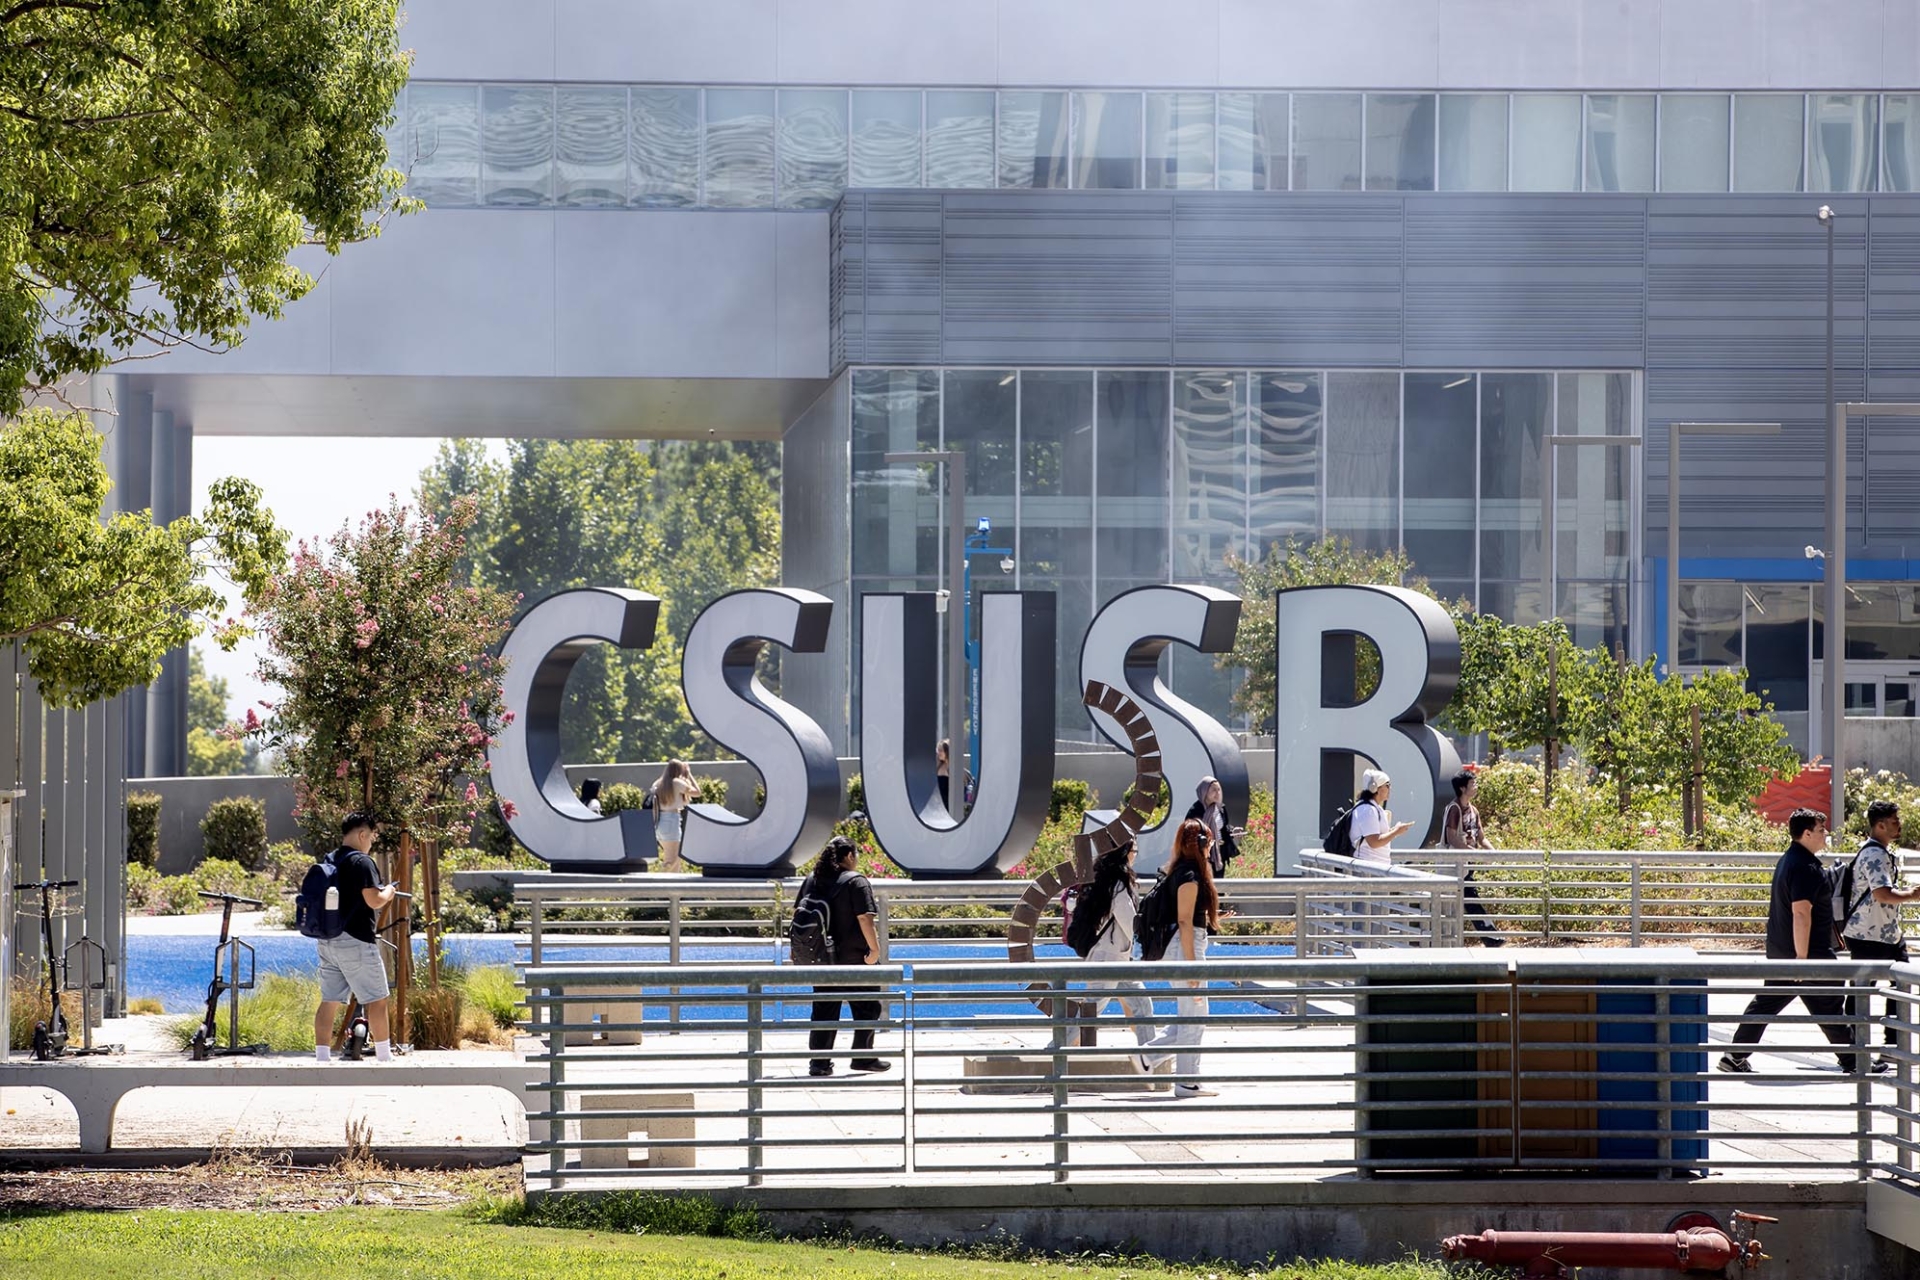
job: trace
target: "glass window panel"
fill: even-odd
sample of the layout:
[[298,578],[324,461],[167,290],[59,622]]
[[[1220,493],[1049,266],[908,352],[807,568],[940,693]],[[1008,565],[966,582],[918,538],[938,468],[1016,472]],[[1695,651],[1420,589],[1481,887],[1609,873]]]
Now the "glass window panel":
[[1286,93],[1223,93],[1218,96],[1218,188],[1225,190],[1284,190],[1288,188],[1289,98]]
[[1568,628],[1572,642],[1581,647],[1599,647],[1610,651],[1630,654],[1628,620],[1627,588],[1623,585],[1600,583],[1560,583],[1558,589],[1558,617]]
[[571,207],[606,207],[626,204],[628,95],[624,87],[563,87],[557,90],[556,125],[558,168],[558,203]]
[[1431,94],[1368,94],[1365,106],[1367,190],[1429,191],[1434,190],[1435,96]]
[[1252,405],[1249,510],[1251,552],[1257,556],[1292,536],[1317,538],[1322,526],[1319,499],[1320,477],[1319,447],[1323,410],[1321,374],[1283,371],[1251,374]]
[[1665,94],[1659,98],[1660,166],[1659,189],[1670,192],[1724,192],[1729,190],[1729,97],[1725,94]]
[[1245,556],[1247,505],[1247,376],[1239,373],[1180,373],[1174,374],[1172,528],[1173,580],[1188,582],[1230,576],[1229,556]]
[[700,140],[699,90],[692,88],[634,87],[630,95],[629,177],[631,202],[638,207],[681,207],[694,205],[699,199]]
[[1145,186],[1154,189],[1211,189],[1214,185],[1214,95],[1207,93],[1175,93],[1155,92],[1146,94],[1146,131]]
[[989,188],[995,186],[994,159],[994,94],[990,91],[953,91],[929,90],[926,95],[926,185],[931,188]]
[[1028,371],[1020,376],[1020,430],[1023,456],[1020,477],[1021,526],[1018,545],[1021,589],[1056,592],[1057,732],[1085,742],[1093,733],[1076,688],[1080,645],[1092,617],[1093,437],[1093,374],[1085,371]]
[[709,89],[705,91],[705,204],[712,207],[771,207],[774,202],[774,91],[767,89]]
[[852,372],[852,426],[851,445],[852,511],[851,566],[855,576],[936,577],[942,572],[940,557],[940,520],[937,473],[931,465],[913,467],[890,465],[883,456],[889,452],[939,449],[939,373],[929,370],[860,370]]
[[1848,660],[1920,662],[1920,609],[1914,585],[1874,583],[1848,585],[1846,649]]
[[913,188],[921,185],[921,92],[910,90],[855,90],[852,94],[852,153],[850,185],[856,188]]
[[1350,538],[1357,549],[1382,552],[1398,546],[1400,383],[1400,374],[1390,372],[1336,372],[1327,374],[1327,530],[1330,536]]
[[407,191],[430,205],[471,206],[477,202],[480,161],[480,138],[478,90],[474,85],[424,84],[409,86],[409,124],[413,140],[413,165]]
[[1169,375],[1163,371],[1099,371],[1096,384],[1097,489],[1096,536],[1097,599],[1102,600],[1133,586],[1168,580]]
[[1799,94],[1736,94],[1734,98],[1734,149],[1733,190],[1747,192],[1794,192],[1803,190],[1804,96]]
[[1361,190],[1361,141],[1362,103],[1360,94],[1297,94],[1293,96],[1292,190]]
[[1483,578],[1480,585],[1478,607],[1480,611],[1500,618],[1514,625],[1528,626],[1543,621],[1544,615],[1541,606],[1541,584],[1537,581],[1504,582],[1488,581]]
[[[968,502],[966,512],[969,528],[977,515],[989,515],[1011,533],[1013,512],[1010,500],[1015,490],[1016,455],[1015,426],[1017,391],[1014,370],[953,370],[945,374],[944,447],[966,454]],[[972,500],[975,496],[1009,498],[1004,507],[981,506]]]
[[1814,95],[1809,98],[1807,149],[1809,161],[1809,190],[1823,192],[1862,192],[1875,190],[1878,166],[1878,95],[1869,94]]
[[1577,94],[1516,94],[1512,100],[1511,190],[1518,191],[1579,191],[1581,183],[1582,98]]
[[[1562,579],[1626,579],[1630,570],[1633,515],[1630,503],[1632,473],[1638,462],[1636,449],[1630,446],[1588,446],[1559,448],[1556,518],[1559,528],[1556,540],[1557,574]],[[1564,435],[1635,435],[1631,373],[1559,374],[1557,432]]]
[[1430,578],[1473,578],[1475,561],[1476,388],[1473,374],[1463,373],[1408,373],[1405,378],[1405,462],[1404,545],[1418,574]]
[[1136,189],[1141,185],[1142,101],[1140,93],[1108,92],[1082,92],[1073,94],[1075,154],[1073,186],[1085,189]]
[[1739,584],[1715,582],[1682,582],[1679,587],[1678,634],[1679,663],[1683,666],[1738,666],[1742,664],[1743,589]]
[[1587,100],[1587,191],[1652,192],[1655,188],[1656,121],[1657,99],[1651,94],[1628,95],[1590,95]]
[[1069,127],[1068,96],[1065,92],[1009,91],[998,94],[999,187],[1007,188],[1063,188],[1069,184],[1068,149]]
[[825,208],[837,201],[846,187],[848,159],[848,92],[834,89],[780,90],[779,95],[778,205],[783,208]]
[[1920,188],[1915,185],[1920,178],[1920,95],[1886,95],[1885,100],[1885,190],[1910,192]]
[[1809,587],[1804,584],[1755,584],[1745,587],[1745,657],[1749,673],[1749,687],[1767,697],[1778,711],[1805,712],[1809,706]]
[[[1502,579],[1539,584],[1545,567],[1541,558],[1543,454],[1552,409],[1552,375],[1521,373],[1490,373],[1481,375],[1480,478],[1481,580]],[[1537,621],[1540,602],[1536,591],[1531,603]],[[1500,614],[1510,621],[1520,621],[1513,614]]]
[[1439,188],[1444,191],[1506,191],[1508,180],[1508,97],[1504,94],[1447,94],[1439,98]]
[[554,92],[551,87],[485,86],[482,90],[483,146],[482,198],[487,205],[524,207],[550,204],[553,200],[555,147]]

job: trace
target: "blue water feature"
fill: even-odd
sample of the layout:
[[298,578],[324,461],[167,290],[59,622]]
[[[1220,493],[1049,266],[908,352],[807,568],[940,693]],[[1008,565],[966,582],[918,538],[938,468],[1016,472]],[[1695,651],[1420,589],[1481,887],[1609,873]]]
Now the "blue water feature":
[[[128,938],[127,994],[131,997],[157,997],[169,1014],[203,1009],[212,963],[213,940],[207,936],[137,935]],[[245,939],[255,948],[257,976],[280,973],[313,977],[317,967],[314,942],[294,933],[250,935]],[[512,966],[525,945],[511,936],[457,935],[444,938],[445,954],[452,963],[463,967]],[[968,990],[988,990],[980,986],[957,986],[942,990],[942,1000],[917,999],[914,1013],[921,1022],[1015,1012],[1025,1008],[1002,999],[968,1001]],[[597,961],[667,963],[666,945],[568,947],[548,943],[543,957],[554,962]],[[894,963],[942,959],[986,961],[1004,954],[997,943],[901,942],[890,948]],[[777,949],[771,942],[684,945],[683,959],[712,962],[737,961],[774,963]],[[679,1015],[683,1021],[744,1019],[747,1010],[740,1004],[687,1002],[683,995]],[[1291,944],[1233,944],[1232,954],[1246,957],[1291,956]],[[1216,985],[1211,1001],[1216,1013],[1257,1013],[1260,1007],[1248,1001],[1223,999]],[[1060,943],[1040,943],[1035,949],[1039,959],[1071,959],[1071,951]],[[774,989],[792,994],[801,1005],[809,991],[797,967],[793,987]],[[645,1018],[667,1020],[674,1012],[664,1003],[647,1006]],[[744,988],[708,989],[707,999],[739,994]],[[417,964],[424,965],[424,940],[416,939]],[[1172,1012],[1171,998],[1155,1001],[1160,1012]],[[646,993],[667,996],[666,990],[649,988]],[[896,1000],[891,1017],[902,1013]]]

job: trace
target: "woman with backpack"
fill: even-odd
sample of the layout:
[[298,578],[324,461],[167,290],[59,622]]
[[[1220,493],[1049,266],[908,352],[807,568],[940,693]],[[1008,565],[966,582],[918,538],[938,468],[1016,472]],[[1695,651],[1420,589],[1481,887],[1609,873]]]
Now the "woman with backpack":
[[[1138,901],[1137,881],[1133,868],[1138,848],[1130,841],[1102,855],[1096,863],[1094,880],[1076,908],[1076,924],[1079,910],[1089,912],[1098,923],[1098,933],[1083,959],[1091,963],[1124,963],[1132,960]],[[1130,1020],[1138,1044],[1146,1045],[1157,1033],[1152,1021],[1153,1005],[1140,981],[1122,980],[1098,985],[1131,994],[1100,998],[1095,1008],[1096,1017],[1111,999],[1119,999],[1124,1016]]]
[[[1209,935],[1219,929],[1219,900],[1209,859],[1210,834],[1205,825],[1196,819],[1183,821],[1176,834],[1172,856],[1154,894],[1172,893],[1174,936],[1164,958],[1191,961],[1205,960]],[[1150,1072],[1169,1057],[1175,1057],[1175,1096],[1180,1099],[1215,1095],[1216,1091],[1201,1087],[1197,1081],[1203,1026],[1197,1021],[1209,1012],[1204,980],[1194,980],[1174,984],[1183,991],[1177,998],[1177,1015],[1183,1020],[1154,1036],[1135,1061],[1143,1073]]]
[[680,760],[670,760],[652,788],[651,793],[656,838],[662,857],[662,870],[679,873],[684,868],[679,858],[683,835],[683,818],[687,806],[700,798],[699,786],[693,781],[689,766]]
[[1210,775],[1201,778],[1196,788],[1196,799],[1185,815],[1186,819],[1199,820],[1207,827],[1211,838],[1209,860],[1213,874],[1217,879],[1225,874],[1228,864],[1240,855],[1236,840],[1245,833],[1244,828],[1234,826],[1224,806],[1222,785],[1217,778]]

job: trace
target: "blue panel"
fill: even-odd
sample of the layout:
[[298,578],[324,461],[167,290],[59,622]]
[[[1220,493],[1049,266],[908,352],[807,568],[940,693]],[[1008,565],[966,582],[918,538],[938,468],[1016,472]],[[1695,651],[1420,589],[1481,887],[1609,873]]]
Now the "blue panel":
[[[1675,982],[1668,1000],[1672,1016],[1699,1016],[1700,1022],[1673,1022],[1669,1029],[1669,1044],[1702,1046],[1701,1051],[1670,1053],[1672,1071],[1695,1074],[1695,1079],[1673,1082],[1670,1097],[1675,1104],[1706,1101],[1707,1038],[1705,981],[1698,980]],[[1653,1019],[1657,997],[1650,991],[1600,991],[1595,1008],[1598,1015],[1632,1015],[1648,1021],[1597,1022],[1596,1039],[1600,1045],[1650,1045],[1657,1042]],[[1620,1073],[1651,1073],[1659,1070],[1659,1054],[1600,1049],[1596,1057],[1598,1102],[1655,1101],[1659,1086],[1654,1081],[1611,1078]],[[1658,1127],[1656,1111],[1604,1107],[1596,1113],[1599,1130],[1648,1131]],[[1655,1139],[1636,1137],[1600,1138],[1597,1155],[1602,1159],[1657,1159],[1659,1143]],[[1672,1111],[1670,1129],[1675,1133],[1703,1133],[1708,1129],[1705,1110]],[[1705,1159],[1707,1139],[1675,1137],[1672,1141],[1673,1159]],[[1601,987],[1646,983],[1640,980],[1602,980]],[[1698,994],[1682,993],[1681,987],[1693,988]]]

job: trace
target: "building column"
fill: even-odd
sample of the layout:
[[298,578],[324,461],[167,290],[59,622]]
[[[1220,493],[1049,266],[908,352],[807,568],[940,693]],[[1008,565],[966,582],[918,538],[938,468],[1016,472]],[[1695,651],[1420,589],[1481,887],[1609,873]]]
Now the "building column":
[[[99,424],[108,444],[106,450],[114,488],[110,501],[112,512],[141,511],[151,506],[153,466],[153,410],[151,392],[123,392],[118,399],[118,417]],[[122,695],[124,710],[124,777],[148,777],[147,757],[148,689],[139,688]]]
[[[148,689],[146,733],[146,777],[183,777],[187,771],[186,744],[188,709],[188,653],[184,647],[169,652],[163,659],[160,675]],[[157,410],[152,413],[151,511],[156,523],[166,523],[191,513],[192,496],[191,460],[192,434],[190,425],[177,423],[171,411]]]

